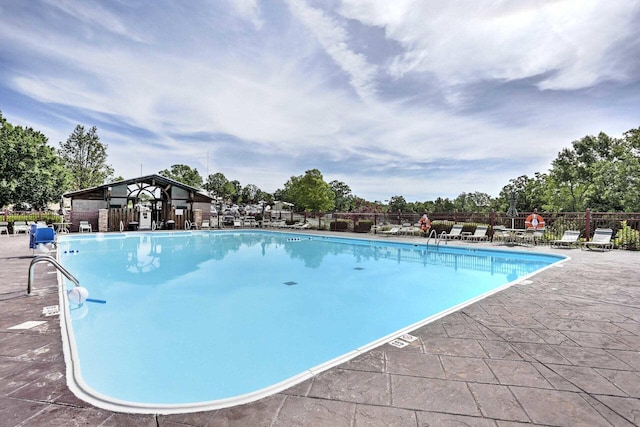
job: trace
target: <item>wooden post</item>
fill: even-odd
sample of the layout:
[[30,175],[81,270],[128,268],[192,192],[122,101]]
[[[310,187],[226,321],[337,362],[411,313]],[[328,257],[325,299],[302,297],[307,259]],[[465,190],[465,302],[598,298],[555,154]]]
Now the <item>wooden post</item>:
[[491,240],[493,241],[494,230],[495,220],[495,211],[496,210],[492,209],[490,214],[490,218],[491,236]]
[[585,237],[586,241],[590,241],[591,218],[591,213],[590,208],[586,208],[585,219]]

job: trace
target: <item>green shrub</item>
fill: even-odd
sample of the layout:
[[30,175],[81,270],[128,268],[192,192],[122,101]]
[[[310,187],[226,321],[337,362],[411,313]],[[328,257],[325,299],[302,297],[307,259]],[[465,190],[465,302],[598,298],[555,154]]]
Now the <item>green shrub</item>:
[[617,232],[613,240],[615,244],[618,248],[630,250],[640,250],[640,235],[639,231],[635,230],[628,225],[626,221],[621,221],[621,228]]
[[367,233],[370,231],[373,224],[373,221],[369,220],[359,220],[354,226],[354,232],[363,233]]
[[336,220],[338,221],[331,221],[330,224],[330,231],[347,231],[351,222],[352,221],[341,219]]

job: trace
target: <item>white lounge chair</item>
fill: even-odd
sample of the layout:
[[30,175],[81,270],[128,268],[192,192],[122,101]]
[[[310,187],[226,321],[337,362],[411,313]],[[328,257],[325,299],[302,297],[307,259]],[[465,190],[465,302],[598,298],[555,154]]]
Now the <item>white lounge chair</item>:
[[577,244],[580,236],[580,231],[574,230],[566,230],[560,239],[550,241],[551,247],[570,247]]
[[13,225],[13,234],[15,235],[21,233],[19,232],[24,232],[25,234],[29,234],[30,229],[26,222],[27,221],[15,221]]
[[88,221],[80,221],[79,226],[79,232],[81,233],[85,231],[92,232],[92,228],[91,223],[90,225]]
[[611,242],[611,238],[613,234],[613,230],[609,228],[597,228],[594,232],[592,240],[587,242],[583,242],[581,248],[585,248],[590,249],[595,248],[599,248],[603,250],[608,249],[613,249],[613,243]]
[[444,231],[441,233],[440,238],[445,240],[460,239],[462,236],[463,225],[461,224],[454,224],[451,229],[448,233]]
[[3,221],[1,222],[0,223],[0,236],[3,232],[6,233],[8,237],[9,235],[8,226],[8,222]]
[[210,224],[210,220],[202,220],[202,222],[200,228],[200,229],[207,230],[211,228]]
[[391,229],[387,230],[378,231],[379,234],[386,235],[398,235],[399,231],[401,227],[399,226],[393,226]]
[[466,240],[474,241],[478,241],[487,240],[488,238],[487,234],[488,228],[488,226],[477,226],[475,231],[473,235],[464,236]]

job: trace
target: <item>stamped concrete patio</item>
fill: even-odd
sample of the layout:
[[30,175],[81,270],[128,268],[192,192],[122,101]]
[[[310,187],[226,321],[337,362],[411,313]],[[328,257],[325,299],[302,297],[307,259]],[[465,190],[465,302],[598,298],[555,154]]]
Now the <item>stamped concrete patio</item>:
[[[42,307],[58,304],[55,270],[47,264],[37,264],[34,296],[26,297],[27,274],[31,256],[27,237],[0,236],[0,426],[261,426],[533,426],[638,426],[640,422],[640,253],[620,251],[595,252],[576,249],[520,248],[516,250],[554,252],[570,256],[572,260],[534,276],[530,283],[516,285],[412,332],[419,339],[401,350],[387,344],[283,392],[246,405],[214,411],[176,415],[127,415],[98,409],[78,399],[67,389],[58,316],[44,317]],[[32,329],[9,329],[26,321],[45,321]]]

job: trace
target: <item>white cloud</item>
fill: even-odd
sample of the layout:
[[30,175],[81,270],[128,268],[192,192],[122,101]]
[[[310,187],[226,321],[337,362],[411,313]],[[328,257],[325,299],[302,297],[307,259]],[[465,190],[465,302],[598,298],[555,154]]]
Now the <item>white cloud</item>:
[[344,0],[340,11],[346,17],[359,20],[368,25],[384,27],[387,37],[400,43],[406,52],[390,63],[389,72],[398,78],[408,73],[433,73],[443,84],[454,85],[491,79],[510,80],[546,75],[540,83],[540,88],[569,90],[588,87],[605,80],[624,78],[610,69],[609,50],[620,41],[620,35],[632,30],[640,7],[638,2],[615,2],[563,0],[544,2],[533,0],[516,0],[493,2],[471,0],[452,2],[428,2],[407,0],[400,2],[353,0]]
[[242,17],[252,23],[254,27],[258,30],[262,28],[264,24],[264,20],[260,17],[260,8],[257,0],[230,0],[229,5]]
[[[625,60],[610,47],[616,42],[608,28],[593,36],[593,42],[574,48],[588,33],[585,29],[623,21],[624,8],[615,3],[608,12],[589,2],[579,13],[568,9],[568,2],[514,2],[434,4],[412,1],[346,1],[336,10],[293,0],[276,12],[269,4],[248,0],[223,9],[205,5],[194,11],[184,7],[174,29],[189,27],[167,38],[166,29],[142,24],[138,38],[153,41],[141,44],[133,37],[111,37],[134,34],[129,28],[137,17],[104,5],[96,10],[87,5],[63,15],[91,24],[103,10],[113,29],[95,25],[92,37],[81,37],[54,26],[42,26],[37,19],[8,19],[13,13],[0,14],[0,53],[8,65],[0,70],[0,90],[13,91],[42,110],[54,107],[61,129],[33,114],[29,126],[51,131],[53,144],[66,138],[76,124],[98,125],[100,138],[109,145],[110,160],[119,175],[127,177],[154,172],[180,162],[206,173],[206,151],[210,151],[210,169],[270,191],[280,188],[289,177],[317,167],[330,179],[341,179],[359,195],[386,193],[428,198],[477,191],[496,193],[512,177],[544,170],[562,147],[583,136],[602,131],[614,134],[637,126],[637,97],[624,92],[626,111],[611,108],[606,88],[595,100],[586,95],[574,101],[570,88],[638,75],[613,65]],[[543,92],[525,84],[515,88],[501,82],[540,75],[541,89],[564,88],[567,93]],[[370,27],[382,27],[393,48],[381,49],[381,32]],[[371,64],[363,52],[385,52],[376,61],[380,68]],[[11,99],[0,105],[5,115],[13,109]],[[385,65],[396,74],[394,81],[383,75]],[[175,16],[170,1],[163,13]],[[621,32],[616,41],[633,34]],[[405,51],[397,56],[396,42]],[[28,120],[29,113],[17,115]]]
[[95,2],[79,2],[67,0],[44,0],[48,6],[56,8],[73,17],[78,20],[87,24],[86,30],[95,31],[103,30],[123,36],[137,42],[144,42],[145,38],[134,29],[129,27],[117,16]]
[[350,76],[350,82],[359,95],[364,99],[369,99],[374,95],[376,90],[375,77],[377,73],[376,67],[368,63],[364,55],[353,52],[348,46],[348,34],[342,25],[319,9],[309,7],[304,0],[288,0],[291,11],[315,36],[328,55]]

